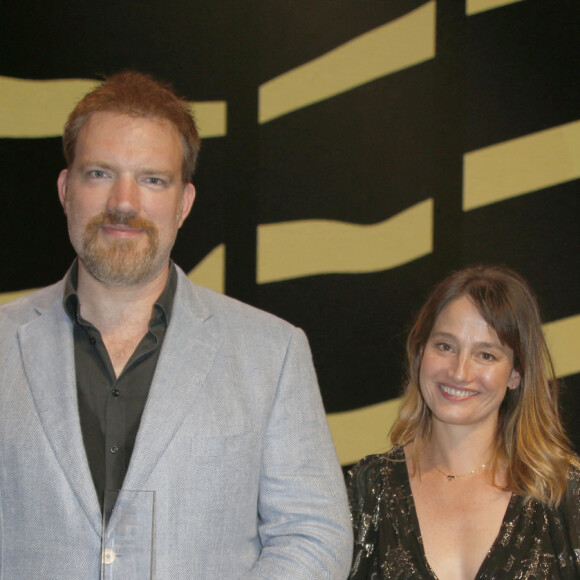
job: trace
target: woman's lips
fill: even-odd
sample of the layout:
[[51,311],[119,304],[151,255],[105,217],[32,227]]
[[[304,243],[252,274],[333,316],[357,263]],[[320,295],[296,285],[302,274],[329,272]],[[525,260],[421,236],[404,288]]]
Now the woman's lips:
[[466,389],[463,389],[444,384],[439,384],[439,387],[444,394],[451,397],[464,398],[468,398],[479,394],[475,391]]

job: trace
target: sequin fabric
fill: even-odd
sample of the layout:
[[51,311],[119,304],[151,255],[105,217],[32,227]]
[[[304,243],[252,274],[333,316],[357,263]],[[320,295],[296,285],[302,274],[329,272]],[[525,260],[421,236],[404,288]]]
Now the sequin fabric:
[[[396,447],[386,454],[369,456],[360,461],[348,474],[347,484],[355,537],[353,563],[350,578],[356,580],[400,580],[437,579],[425,556],[402,447]],[[558,508],[551,508],[539,502],[512,495],[498,535],[474,580],[580,580],[580,471],[574,469],[570,471],[568,492]]]

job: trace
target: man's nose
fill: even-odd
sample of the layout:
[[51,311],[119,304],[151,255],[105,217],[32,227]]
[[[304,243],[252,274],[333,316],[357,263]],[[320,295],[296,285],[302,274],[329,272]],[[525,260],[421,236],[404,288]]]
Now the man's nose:
[[139,187],[135,180],[130,176],[121,176],[114,182],[108,201],[107,209],[111,210],[115,209],[124,212],[139,213],[140,207],[140,200]]

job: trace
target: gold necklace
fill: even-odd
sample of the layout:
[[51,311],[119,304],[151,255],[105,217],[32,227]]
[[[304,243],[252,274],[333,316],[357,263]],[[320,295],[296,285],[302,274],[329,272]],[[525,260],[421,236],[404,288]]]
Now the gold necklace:
[[488,464],[483,464],[476,467],[470,471],[466,473],[460,474],[454,474],[456,475],[449,474],[443,471],[437,466],[435,466],[435,469],[445,476],[450,482],[458,478],[464,477],[475,474],[479,471],[484,471]]

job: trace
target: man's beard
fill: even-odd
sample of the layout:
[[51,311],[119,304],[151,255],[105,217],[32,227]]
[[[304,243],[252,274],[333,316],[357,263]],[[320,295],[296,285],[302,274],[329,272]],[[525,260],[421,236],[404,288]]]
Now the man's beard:
[[[105,284],[113,286],[127,286],[147,281],[153,273],[155,259],[159,244],[159,234],[155,225],[148,220],[114,210],[109,212],[104,212],[91,219],[85,230],[82,243],[82,253],[80,257],[91,274],[98,280]],[[147,237],[147,243],[145,247],[137,249],[141,239],[123,239],[109,240],[106,244],[99,242],[99,231],[101,227],[108,225],[124,225],[131,228],[141,230]]]

